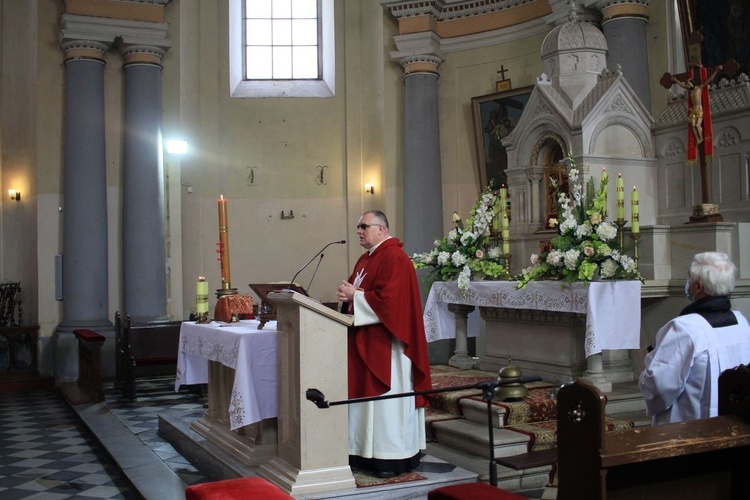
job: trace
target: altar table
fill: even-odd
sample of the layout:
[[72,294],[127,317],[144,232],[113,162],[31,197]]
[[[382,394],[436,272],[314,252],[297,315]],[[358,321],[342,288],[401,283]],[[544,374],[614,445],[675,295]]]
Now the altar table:
[[275,321],[268,322],[262,330],[258,329],[259,320],[243,320],[236,323],[226,323],[212,322],[208,324],[198,324],[194,322],[182,322],[176,374],[175,390],[184,385],[208,383],[209,361],[214,361],[234,370],[235,374],[228,403],[230,429],[235,430],[265,419],[276,417],[278,405],[277,382],[277,333]]
[[456,323],[454,314],[448,310],[448,304],[460,304],[469,306],[550,311],[585,314],[586,322],[585,357],[599,353],[603,350],[628,349],[638,349],[640,345],[641,281],[608,281],[585,283],[563,283],[556,281],[531,282],[523,289],[516,289],[517,281],[477,281],[469,283],[468,294],[462,296],[456,282],[435,282],[432,286],[423,312],[427,342],[456,337]]

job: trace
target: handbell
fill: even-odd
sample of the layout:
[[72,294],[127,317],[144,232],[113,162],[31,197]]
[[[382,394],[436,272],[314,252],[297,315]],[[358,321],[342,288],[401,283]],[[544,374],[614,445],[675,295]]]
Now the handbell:
[[512,400],[520,400],[528,395],[528,388],[519,381],[522,375],[521,371],[518,367],[513,366],[509,357],[509,365],[505,367],[498,372],[498,381],[502,384],[495,388],[494,393],[494,399],[499,401]]

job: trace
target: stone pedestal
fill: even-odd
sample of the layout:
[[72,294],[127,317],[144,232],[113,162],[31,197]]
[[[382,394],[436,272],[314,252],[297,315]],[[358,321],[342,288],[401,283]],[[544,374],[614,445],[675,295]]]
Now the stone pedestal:
[[475,308],[474,306],[455,304],[449,304],[447,309],[455,314],[455,326],[456,330],[455,341],[456,342],[454,355],[449,359],[448,364],[461,369],[470,369],[475,367],[478,363],[479,359],[468,355],[468,335],[467,322],[468,316]]
[[266,462],[276,455],[277,447],[277,418],[265,419],[234,431],[230,430],[229,414],[235,370],[214,361],[209,361],[209,373],[208,408],[203,416],[191,424],[192,429],[245,465],[256,466]]
[[[537,310],[480,307],[481,316],[486,322],[485,351],[480,359],[481,370],[497,371],[508,365],[508,357],[512,359],[512,364],[520,368],[524,375],[539,375],[546,381],[562,384],[578,377],[585,377],[603,392],[611,392],[613,381],[632,381],[632,368],[627,357],[627,351],[606,351],[618,354],[613,357],[599,353],[585,358],[586,318],[584,314]],[[612,366],[616,366],[616,380],[610,378],[607,368],[613,360]]]

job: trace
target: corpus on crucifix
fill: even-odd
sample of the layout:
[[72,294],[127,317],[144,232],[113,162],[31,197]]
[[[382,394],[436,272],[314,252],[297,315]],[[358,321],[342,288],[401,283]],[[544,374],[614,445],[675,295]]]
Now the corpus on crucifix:
[[723,220],[718,210],[718,205],[710,203],[710,178],[708,172],[708,162],[713,161],[713,139],[709,92],[708,86],[718,73],[722,70],[731,77],[739,68],[739,64],[733,59],[728,60],[725,64],[714,67],[704,67],[701,62],[701,44],[703,37],[699,32],[695,31],[688,36],[688,72],[673,76],[670,72],[664,73],[659,83],[668,90],[675,83],[688,92],[687,101],[688,143],[687,159],[689,165],[694,165],[698,158],[700,163],[700,171],[702,203],[694,208],[693,214],[690,218],[690,222],[719,222]]

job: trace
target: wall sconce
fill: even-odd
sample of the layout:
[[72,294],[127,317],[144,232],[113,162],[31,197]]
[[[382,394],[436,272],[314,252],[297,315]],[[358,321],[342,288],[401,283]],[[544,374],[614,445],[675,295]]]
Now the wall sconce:
[[13,189],[9,189],[8,192],[11,200],[20,201],[21,197],[21,193],[20,192]]
[[365,192],[370,194],[374,194],[374,185],[372,184],[365,184]]

